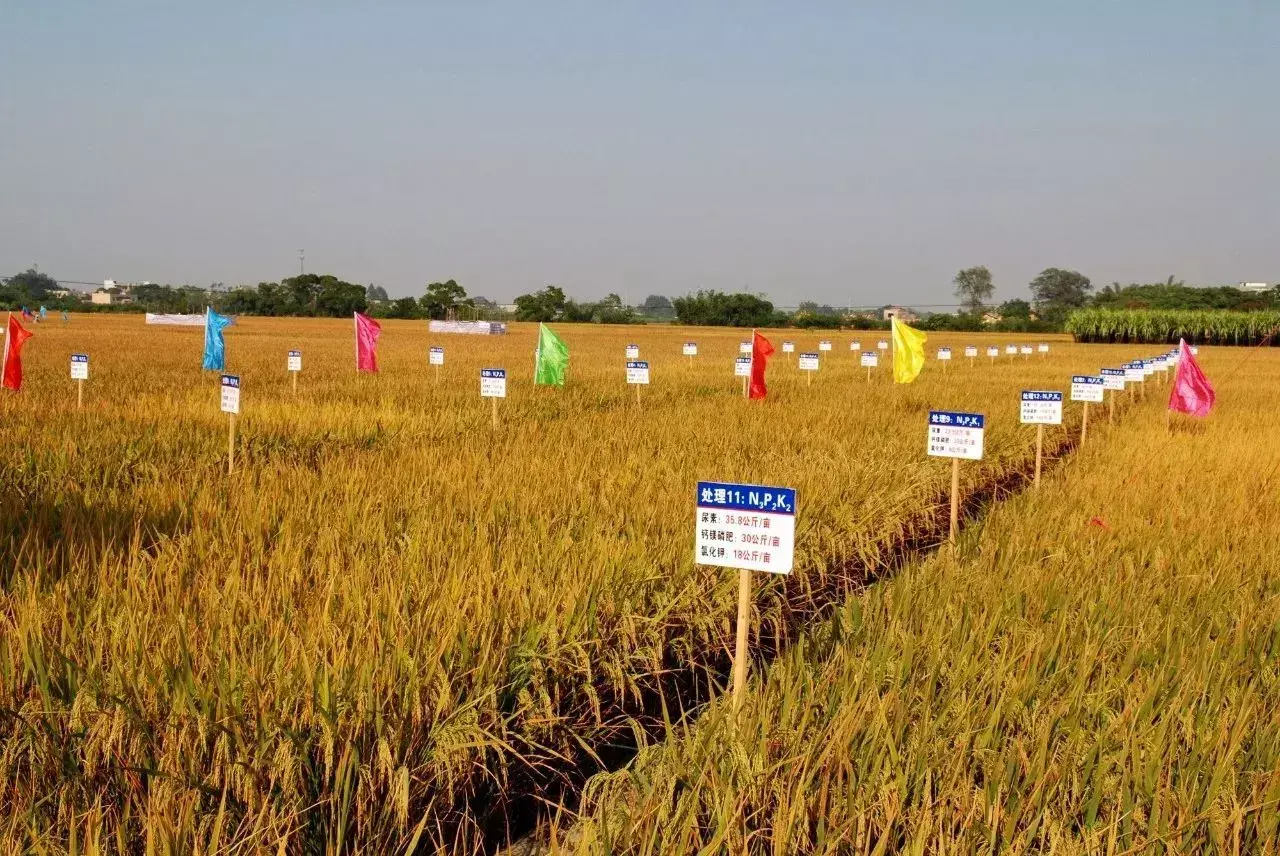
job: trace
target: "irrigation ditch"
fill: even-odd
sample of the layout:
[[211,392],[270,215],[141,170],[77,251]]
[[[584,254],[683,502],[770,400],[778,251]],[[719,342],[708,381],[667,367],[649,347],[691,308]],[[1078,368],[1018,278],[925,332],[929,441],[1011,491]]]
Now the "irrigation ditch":
[[[576,809],[583,785],[592,775],[624,768],[643,746],[661,738],[673,724],[692,724],[706,705],[725,692],[731,670],[732,628],[729,636],[690,660],[667,655],[660,673],[650,676],[635,697],[622,697],[602,686],[595,687],[603,715],[591,741],[554,762],[516,768],[501,782],[492,778],[457,802],[452,816],[480,833],[486,853],[510,856],[531,856],[542,851],[538,831],[559,812]],[[781,608],[781,619],[767,628],[758,626],[752,645],[753,674],[758,675],[800,634],[829,615],[852,595],[947,546],[950,498],[941,490],[929,510],[908,522],[903,534],[885,547],[882,559],[872,566],[856,560],[834,563],[815,581],[786,576],[772,592]],[[969,489],[960,506],[960,530],[974,526],[992,506],[1028,489],[1035,479],[1033,457]],[[1046,449],[1043,472],[1062,466],[1079,444],[1080,426],[1071,424],[1057,444]],[[1121,403],[1117,416],[1134,405]]]

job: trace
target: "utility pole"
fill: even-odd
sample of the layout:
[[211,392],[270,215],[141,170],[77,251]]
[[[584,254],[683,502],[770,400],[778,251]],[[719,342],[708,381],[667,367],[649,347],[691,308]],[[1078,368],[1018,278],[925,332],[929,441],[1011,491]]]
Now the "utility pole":
[[299,249],[300,276],[305,274],[305,249]]

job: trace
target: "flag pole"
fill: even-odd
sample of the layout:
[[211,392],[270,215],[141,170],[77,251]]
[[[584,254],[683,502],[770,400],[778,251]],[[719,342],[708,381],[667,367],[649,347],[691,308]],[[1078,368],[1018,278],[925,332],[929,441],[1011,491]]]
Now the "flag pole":
[[[8,356],[10,348],[10,341],[12,337],[11,310],[6,316],[3,357],[0,361],[0,375],[7,371],[8,363]],[[0,380],[0,388],[4,385]]]
[[753,378],[756,328],[753,328],[750,343],[750,362],[748,375],[744,378],[743,391],[743,397],[749,399],[749,386],[752,376]]
[[358,314],[357,312],[353,311],[353,333],[355,353],[357,373],[359,373],[359,337]]

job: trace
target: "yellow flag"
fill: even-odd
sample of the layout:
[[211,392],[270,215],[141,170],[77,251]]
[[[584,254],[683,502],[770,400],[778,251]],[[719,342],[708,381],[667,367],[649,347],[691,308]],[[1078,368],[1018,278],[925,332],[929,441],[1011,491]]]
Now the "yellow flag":
[[893,370],[895,383],[911,383],[922,370],[925,360],[924,344],[927,334],[902,323],[895,318],[891,320]]

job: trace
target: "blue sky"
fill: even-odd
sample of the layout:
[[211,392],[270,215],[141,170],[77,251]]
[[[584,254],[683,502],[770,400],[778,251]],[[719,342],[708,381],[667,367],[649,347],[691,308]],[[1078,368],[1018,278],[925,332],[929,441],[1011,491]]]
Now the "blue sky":
[[682,294],[700,287],[764,292],[781,306],[811,299],[839,304],[949,304],[955,270],[979,263],[992,268],[999,298],[1026,296],[1026,283],[1044,266],[1075,267],[1100,284],[1176,276],[1203,284],[1280,279],[1280,3],[1242,0],[801,3],[248,3],[80,2],[12,0],[0,14],[0,275],[37,264],[55,277],[230,284],[291,276],[305,247],[308,268],[416,296],[428,281],[453,277],[473,293],[504,300],[553,282],[574,296]]

